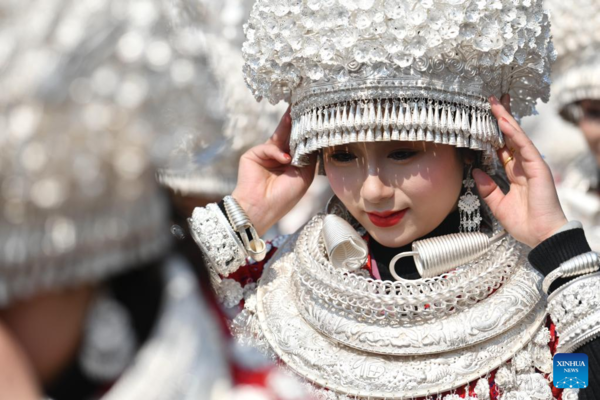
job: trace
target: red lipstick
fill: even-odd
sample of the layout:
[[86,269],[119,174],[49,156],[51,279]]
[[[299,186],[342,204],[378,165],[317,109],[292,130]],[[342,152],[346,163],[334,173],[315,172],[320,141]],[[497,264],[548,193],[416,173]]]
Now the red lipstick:
[[399,211],[391,211],[393,210],[382,212],[368,212],[367,214],[371,222],[375,225],[379,227],[390,227],[395,225],[399,223],[402,219],[408,209],[404,209]]

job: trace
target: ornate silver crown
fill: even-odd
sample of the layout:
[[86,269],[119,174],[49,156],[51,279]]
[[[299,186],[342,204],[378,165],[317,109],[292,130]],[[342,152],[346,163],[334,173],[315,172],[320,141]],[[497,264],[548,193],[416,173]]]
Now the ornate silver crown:
[[252,2],[237,0],[188,2],[188,0],[180,0],[182,4],[174,3],[174,10],[178,12],[177,25],[171,35],[173,44],[179,48],[182,37],[190,42],[193,51],[178,54],[178,63],[184,63],[191,71],[189,82],[172,88],[176,95],[171,99],[173,112],[167,126],[173,138],[174,148],[167,161],[157,173],[160,182],[174,191],[186,195],[222,198],[233,191],[237,180],[238,162],[242,154],[251,147],[266,140],[273,131],[286,107],[274,107],[268,104],[256,104],[248,91],[239,89],[244,83],[240,71],[243,65],[241,50],[243,39],[242,23],[250,13]]
[[513,111],[518,118],[533,113],[537,99],[548,100],[550,79],[549,74],[554,52],[550,39],[549,19],[540,0],[422,0],[258,0],[245,27],[247,39],[243,47],[245,80],[258,101],[266,96],[272,104],[284,100],[292,104],[293,125],[290,145],[294,164],[300,166],[306,163],[307,155],[324,147],[347,143],[394,140],[429,141],[485,151],[484,162],[489,164],[495,156],[493,149],[503,146],[502,136],[490,111],[487,96],[511,93]]
[[104,279],[111,275],[156,259],[169,245],[168,206],[155,181],[153,147],[162,132],[159,115],[168,114],[168,89],[186,78],[185,66],[172,61],[177,53],[164,38],[168,19],[162,4],[145,1],[55,1],[31,0],[23,2],[8,2],[1,7],[0,42],[12,44],[0,57],[2,93],[0,97],[0,200],[0,305],[35,294],[42,290],[50,290]]
[[554,84],[552,88],[555,100],[564,116],[569,118],[574,117],[564,108],[583,99],[600,99],[600,32],[598,28],[600,21],[600,1],[594,0],[578,0],[570,2],[562,2],[558,0],[551,0],[547,2],[551,13],[553,39],[556,45],[557,59],[553,69]]

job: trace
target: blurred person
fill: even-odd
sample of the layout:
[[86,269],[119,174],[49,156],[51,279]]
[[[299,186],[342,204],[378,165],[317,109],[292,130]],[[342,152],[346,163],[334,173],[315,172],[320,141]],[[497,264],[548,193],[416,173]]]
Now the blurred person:
[[552,0],[548,3],[552,13],[552,29],[557,55],[557,59],[553,69],[553,101],[561,117],[579,130],[587,144],[587,149],[578,153],[560,174],[559,187],[560,198],[566,213],[570,217],[578,219],[584,224],[587,236],[594,250],[600,250],[600,197],[599,193],[600,159],[600,35],[598,28],[600,21],[600,0],[579,0],[572,2],[563,2]]
[[[280,116],[286,109],[282,104],[276,105],[255,102],[253,96],[247,90],[240,90],[245,84],[241,72],[243,65],[241,47],[244,36],[242,26],[251,11],[253,1],[239,0],[227,0],[222,2],[206,1],[193,2],[179,1],[175,20],[180,30],[193,29],[200,63],[195,67],[195,89],[187,94],[188,101],[172,118],[172,125],[169,129],[174,149],[157,173],[159,181],[171,191],[173,200],[182,214],[182,222],[193,211],[194,207],[217,201],[235,188],[240,156],[253,146],[264,141],[275,128]],[[315,211],[322,209],[331,194],[328,185],[315,183],[290,215],[272,228],[267,237],[273,237],[282,231],[289,233],[306,222]],[[182,223],[180,228],[185,229],[186,223]],[[203,29],[194,29],[200,25]]]
[[281,113],[285,111],[285,107],[257,103],[249,91],[239,89],[245,85],[241,71],[244,64],[240,47],[243,40],[242,23],[249,14],[253,3],[249,1],[228,0],[221,2],[180,2],[174,20],[176,31],[193,30],[197,52],[193,58],[194,77],[178,102],[169,131],[172,149],[157,172],[158,181],[169,191],[173,204],[171,233],[176,237],[175,252],[192,265],[198,276],[204,299],[222,319],[222,340],[228,345],[224,355],[228,363],[234,388],[229,395],[236,399],[307,399],[302,387],[292,377],[277,369],[272,361],[244,343],[234,341],[230,333],[225,310],[220,307],[217,299],[222,299],[224,291],[213,293],[208,268],[188,229],[187,218],[195,208],[218,200],[234,189],[237,181],[239,158],[250,148],[265,141],[276,126]]
[[[587,342],[589,355],[599,355],[596,324],[600,319],[596,299],[600,260],[587,243],[581,226],[575,221],[568,222],[559,204],[550,170],[515,118],[534,113],[536,100],[548,101],[550,65],[553,58],[549,20],[540,0],[515,3],[511,1],[296,1],[258,0],[245,29],[247,40],[243,45],[246,81],[256,98],[292,104],[269,140],[242,155],[236,188],[220,202],[196,208],[190,220],[192,234],[209,263],[212,280],[224,306],[232,310],[234,333],[296,374],[321,399],[415,398],[453,400],[464,399],[586,399],[585,391],[555,388],[551,378],[553,353],[577,350]],[[260,237],[302,198],[319,168],[335,193],[326,214],[317,214],[296,233],[266,243]],[[570,298],[583,299],[576,313],[569,306]],[[576,263],[568,275],[563,263]],[[600,388],[592,386],[587,392],[593,396]],[[592,327],[579,320],[594,320]]]
[[556,111],[556,107],[553,100],[553,95],[548,103],[538,103],[537,108],[540,117],[527,117],[522,120],[522,126],[541,153],[551,169],[556,182],[561,182],[564,178],[563,174],[572,161],[584,152],[587,148],[587,144],[576,126],[564,120]]
[[203,297],[191,267],[181,256],[171,255],[170,202],[156,182],[155,169],[169,146],[165,133],[177,120],[176,111],[192,110],[184,95],[192,88],[195,67],[187,60],[196,55],[192,31],[177,31],[177,41],[171,37],[174,7],[164,1],[4,1],[0,6],[2,52],[0,56],[0,241],[0,398],[25,400],[46,397],[56,400],[73,399],[223,399],[230,395],[231,375],[214,310]]

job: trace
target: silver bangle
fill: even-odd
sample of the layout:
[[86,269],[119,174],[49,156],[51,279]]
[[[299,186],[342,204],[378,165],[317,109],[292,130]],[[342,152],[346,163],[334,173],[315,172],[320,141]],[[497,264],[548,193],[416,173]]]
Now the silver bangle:
[[600,335],[600,292],[596,289],[600,283],[600,272],[579,277],[557,289],[548,298],[548,312],[555,325],[559,340],[558,352],[571,352]]
[[557,348],[557,352],[564,353],[568,353],[573,352],[587,343],[600,337],[600,312],[596,312],[575,323],[573,328],[559,336],[560,340]]
[[548,294],[548,291],[553,282],[557,279],[571,277],[588,274],[598,271],[600,267],[600,256],[595,252],[591,251],[577,256],[562,263],[559,267],[548,274],[545,278],[542,285],[544,293]]
[[236,271],[243,265],[246,264],[246,259],[248,255],[242,243],[232,228],[227,219],[216,204],[212,203],[204,207],[199,207],[195,208],[191,218],[188,221],[190,225],[193,238],[199,246],[218,274],[223,276],[227,276]]
[[[234,230],[241,236],[246,252],[256,261],[261,261],[266,257],[267,247],[265,243],[259,236],[249,218],[237,201],[231,196],[226,196],[224,199],[224,204],[229,221]],[[248,230],[250,234],[251,237],[248,236]]]

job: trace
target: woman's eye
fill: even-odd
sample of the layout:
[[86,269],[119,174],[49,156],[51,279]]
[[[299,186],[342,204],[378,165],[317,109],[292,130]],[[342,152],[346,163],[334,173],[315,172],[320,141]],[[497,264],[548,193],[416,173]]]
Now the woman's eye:
[[390,153],[388,157],[394,160],[399,161],[405,160],[413,156],[418,153],[416,151],[406,150],[400,150]]
[[600,109],[594,108],[590,109],[584,109],[584,117],[588,119],[599,120],[600,118]]
[[334,161],[343,163],[345,162],[349,162],[354,160],[358,157],[350,153],[342,152],[338,152],[340,153],[335,153],[331,155],[331,157]]

